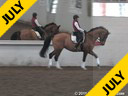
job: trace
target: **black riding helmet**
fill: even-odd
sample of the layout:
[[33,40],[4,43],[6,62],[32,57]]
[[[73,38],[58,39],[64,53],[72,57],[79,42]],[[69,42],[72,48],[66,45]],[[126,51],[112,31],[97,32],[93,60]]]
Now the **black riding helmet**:
[[80,17],[77,15],[75,15],[74,14],[73,19],[76,19]]
[[38,14],[34,12],[33,15],[33,17],[36,17],[37,15]]

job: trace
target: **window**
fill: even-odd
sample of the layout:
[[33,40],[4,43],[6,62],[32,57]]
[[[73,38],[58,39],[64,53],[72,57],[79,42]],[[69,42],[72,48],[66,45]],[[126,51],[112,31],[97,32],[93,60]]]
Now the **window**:
[[93,16],[106,16],[121,17],[128,17],[128,2],[127,4],[128,0],[94,0],[93,5]]
[[52,2],[51,13],[54,13],[55,14],[57,9],[58,1],[59,0],[53,0]]
[[97,2],[104,3],[102,2],[107,3],[120,3],[118,2],[123,3],[128,3],[128,0],[93,0],[93,2]]

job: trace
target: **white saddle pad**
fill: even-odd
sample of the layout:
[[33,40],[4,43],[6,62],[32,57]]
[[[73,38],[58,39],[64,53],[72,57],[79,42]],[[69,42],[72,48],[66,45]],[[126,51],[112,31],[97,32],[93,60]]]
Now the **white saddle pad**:
[[41,39],[41,36],[38,31],[33,30],[36,34],[39,39]]
[[[71,37],[71,41],[72,39],[73,43],[78,43],[76,39],[76,35],[75,37],[72,33]],[[83,39],[82,44],[85,40],[85,33],[83,33]]]
[[77,43],[76,36],[72,35],[71,36],[71,40],[74,42],[72,43]]

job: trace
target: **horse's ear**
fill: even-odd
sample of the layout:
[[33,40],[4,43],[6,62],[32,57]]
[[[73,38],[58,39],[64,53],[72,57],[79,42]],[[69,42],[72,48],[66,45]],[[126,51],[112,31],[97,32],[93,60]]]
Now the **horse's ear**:
[[59,25],[58,28],[59,29],[61,25]]

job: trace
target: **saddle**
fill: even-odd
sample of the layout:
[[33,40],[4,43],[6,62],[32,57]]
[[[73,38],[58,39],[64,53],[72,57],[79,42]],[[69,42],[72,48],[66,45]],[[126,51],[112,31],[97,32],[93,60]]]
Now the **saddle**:
[[77,36],[74,31],[72,35],[71,33],[71,38],[72,42],[76,44],[79,43],[84,43],[85,39],[85,33],[82,34],[81,39],[80,36]]
[[85,40],[85,33],[80,34],[82,35],[75,34],[73,34],[77,32],[73,32],[72,36],[71,34],[71,39],[74,44],[75,42],[75,48],[76,46],[79,47],[75,50],[82,50],[83,48],[83,44]]
[[38,31],[36,31],[32,29],[35,33],[40,40],[41,38],[41,36]]

